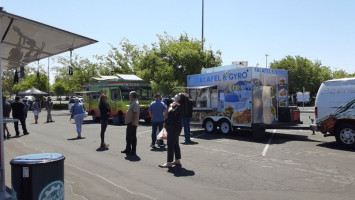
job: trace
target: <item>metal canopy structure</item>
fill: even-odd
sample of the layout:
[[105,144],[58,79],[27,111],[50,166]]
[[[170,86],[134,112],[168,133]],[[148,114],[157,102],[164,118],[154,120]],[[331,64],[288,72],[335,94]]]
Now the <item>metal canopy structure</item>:
[[[23,67],[28,63],[69,51],[98,42],[98,41],[82,36],[35,21],[12,14],[4,11],[0,7],[0,37],[1,41],[0,46],[0,53],[1,57],[0,62],[0,79],[2,76],[2,70]],[[1,137],[0,146],[0,199],[8,199],[9,197],[5,189],[5,179],[4,156],[3,129],[1,128],[0,133]],[[0,114],[0,124],[3,124],[3,116]],[[0,81],[0,90],[2,93],[2,82]],[[0,98],[0,105],[2,105],[2,98]],[[2,113],[2,106],[0,106],[0,113]]]
[[95,77],[92,79],[99,81],[121,81],[119,80],[128,81],[142,81],[144,80],[135,75],[131,74],[118,74],[115,76],[106,76],[100,75],[100,77]]
[[82,36],[38,22],[12,14],[8,13],[4,11],[0,11],[1,23],[1,42],[2,46],[1,53],[2,69],[9,69],[22,67],[31,62],[69,51],[98,42],[98,41]]

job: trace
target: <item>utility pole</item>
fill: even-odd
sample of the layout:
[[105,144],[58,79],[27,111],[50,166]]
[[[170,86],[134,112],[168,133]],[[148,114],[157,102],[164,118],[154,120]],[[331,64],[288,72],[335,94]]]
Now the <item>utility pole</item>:
[[267,58],[269,55],[267,54],[265,54],[266,58],[266,67],[265,65],[266,69],[268,65]]

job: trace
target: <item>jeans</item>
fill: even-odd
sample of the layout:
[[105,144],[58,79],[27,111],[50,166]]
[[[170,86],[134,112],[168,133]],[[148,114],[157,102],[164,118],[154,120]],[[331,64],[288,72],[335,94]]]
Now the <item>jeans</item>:
[[173,162],[174,158],[174,154],[175,155],[175,159],[177,160],[181,159],[181,153],[179,143],[179,137],[181,132],[181,128],[175,126],[171,126],[167,125],[166,128],[168,134],[167,137],[168,150],[167,151],[167,162]]
[[162,129],[163,127],[163,123],[165,122],[154,122],[150,123],[152,124],[152,133],[151,138],[152,136],[152,143],[150,144],[155,145],[156,139],[157,141],[157,136]]
[[125,150],[133,154],[137,153],[136,152],[137,138],[136,136],[137,126],[135,126],[131,124],[127,124],[126,135],[126,148]]
[[77,133],[81,133],[82,129],[83,118],[84,119],[86,115],[87,114],[83,113],[81,114],[76,114],[74,117],[76,125]]
[[[26,124],[25,120],[26,120],[24,116],[22,117],[14,117],[15,119],[19,119],[19,120],[21,123],[22,129],[24,134],[27,134],[28,130],[27,132]],[[14,126],[17,137],[19,134],[18,122],[17,120],[15,123],[14,121]]]
[[101,121],[101,131],[100,135],[101,139],[101,143],[104,143],[105,132],[108,124],[108,119],[101,119],[100,123]]
[[191,118],[187,117],[188,118],[183,117],[182,119],[181,117],[183,128],[184,126],[184,131],[185,141],[190,141],[190,124]]
[[51,109],[47,109],[47,122],[52,121],[53,121],[52,118],[51,113]]

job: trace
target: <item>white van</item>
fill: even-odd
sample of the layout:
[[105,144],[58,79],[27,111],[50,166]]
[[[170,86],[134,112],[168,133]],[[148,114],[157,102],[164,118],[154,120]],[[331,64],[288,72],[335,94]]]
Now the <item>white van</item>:
[[315,105],[315,116],[316,124],[311,126],[312,130],[321,131],[325,136],[334,135],[337,142],[343,146],[351,146],[355,147],[355,77],[351,78],[336,79],[323,82],[320,87],[317,94]]

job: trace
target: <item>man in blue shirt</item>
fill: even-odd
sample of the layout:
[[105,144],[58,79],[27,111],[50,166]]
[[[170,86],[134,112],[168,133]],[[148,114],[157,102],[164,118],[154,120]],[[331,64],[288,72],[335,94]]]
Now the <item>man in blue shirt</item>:
[[[154,96],[155,100],[155,101],[151,103],[150,107],[149,108],[149,113],[152,119],[152,139],[151,148],[155,148],[155,143],[157,139],[157,134],[162,130],[164,121],[164,115],[165,117],[167,113],[167,109],[166,105],[162,102],[161,101],[162,98],[160,94],[157,94]],[[163,140],[161,140],[157,142],[160,147],[165,147]]]

